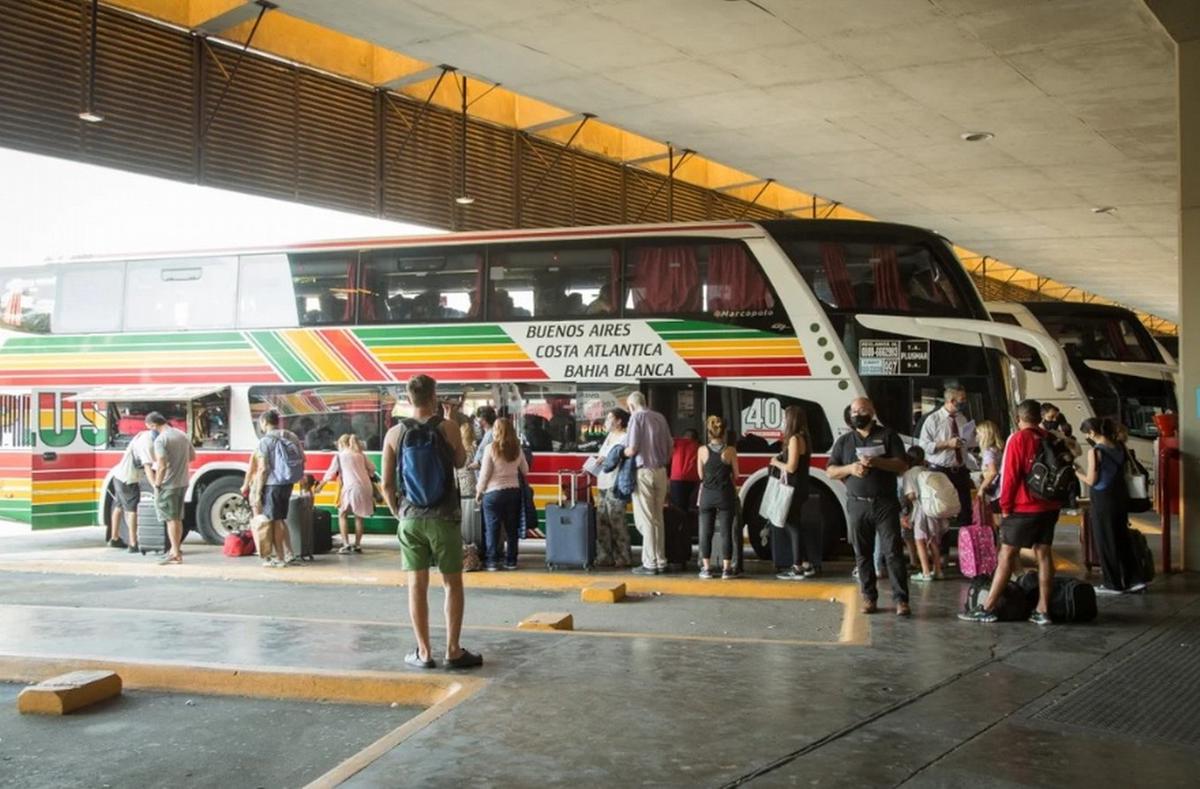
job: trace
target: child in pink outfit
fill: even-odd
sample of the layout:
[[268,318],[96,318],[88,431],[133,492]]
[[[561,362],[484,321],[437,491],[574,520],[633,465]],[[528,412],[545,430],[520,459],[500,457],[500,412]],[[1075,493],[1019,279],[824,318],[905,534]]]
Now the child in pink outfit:
[[[316,490],[318,494],[324,486],[335,478],[340,477],[340,485],[338,497],[339,527],[342,543],[339,553],[361,553],[361,543],[364,531],[364,519],[374,513],[375,505],[372,477],[376,472],[374,465],[364,454],[362,444],[354,434],[344,434],[337,441],[337,454]],[[348,518],[351,513],[355,516],[355,541],[351,546],[348,535]]]

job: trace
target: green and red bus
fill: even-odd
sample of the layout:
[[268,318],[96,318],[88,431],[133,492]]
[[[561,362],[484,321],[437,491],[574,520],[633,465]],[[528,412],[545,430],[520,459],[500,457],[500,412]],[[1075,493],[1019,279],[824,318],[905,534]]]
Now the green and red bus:
[[[244,524],[249,514],[237,491],[257,437],[255,414],[273,407],[305,442],[312,474],[324,473],[338,435],[352,431],[375,453],[411,374],[427,373],[469,413],[484,403],[507,407],[534,451],[532,482],[540,507],[555,497],[559,469],[578,469],[603,438],[603,414],[639,388],[677,433],[701,427],[706,414],[719,412],[742,439],[741,494],[751,545],[764,557],[770,550],[756,505],[765,484],[765,465],[781,437],[783,410],[791,404],[806,409],[815,451],[808,518],[822,520],[830,544],[844,537],[844,490],[824,473],[826,451],[845,428],[844,411],[853,397],[872,396],[882,421],[910,437],[921,415],[939,406],[943,388],[952,381],[968,389],[973,412],[1006,426],[1022,369],[1008,359],[1001,338],[1017,339],[1062,362],[1056,344],[1036,332],[993,322],[948,242],[932,232],[901,225],[840,220],[781,220],[509,231],[308,243],[285,248],[91,258],[21,269],[0,269],[0,424],[5,425],[0,453],[0,515],[42,528],[101,523],[108,517],[110,470],[150,409],[162,412],[191,436],[198,452],[187,494],[187,524],[213,543]],[[388,517],[375,517],[369,528],[391,529]],[[333,506],[336,485],[317,504]]]

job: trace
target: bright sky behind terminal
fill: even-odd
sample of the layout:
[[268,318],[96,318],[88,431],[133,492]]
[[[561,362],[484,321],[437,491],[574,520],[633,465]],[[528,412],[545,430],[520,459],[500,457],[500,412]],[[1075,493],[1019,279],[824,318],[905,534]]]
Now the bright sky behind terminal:
[[50,258],[84,255],[270,245],[314,240],[432,232],[418,226],[193,185],[0,148],[0,266],[29,265]]

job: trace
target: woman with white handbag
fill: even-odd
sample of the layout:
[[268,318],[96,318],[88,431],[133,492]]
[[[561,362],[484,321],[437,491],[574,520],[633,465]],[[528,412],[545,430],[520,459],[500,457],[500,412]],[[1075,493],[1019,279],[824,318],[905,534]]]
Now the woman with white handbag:
[[1079,428],[1090,446],[1086,472],[1076,471],[1079,480],[1090,487],[1090,522],[1092,537],[1099,556],[1104,582],[1096,591],[1102,594],[1116,594],[1140,591],[1146,587],[1132,544],[1128,526],[1129,506],[1129,492],[1125,474],[1129,451],[1119,442],[1117,427],[1112,418],[1087,418]]
[[823,542],[822,528],[819,521],[810,529],[802,530],[801,513],[809,492],[809,468],[811,457],[811,446],[806,413],[800,406],[792,405],[785,409],[784,422],[783,451],[769,463],[780,475],[780,485],[790,487],[790,498],[782,526],[787,532],[792,550],[793,566],[775,576],[783,580],[802,580],[820,573]]

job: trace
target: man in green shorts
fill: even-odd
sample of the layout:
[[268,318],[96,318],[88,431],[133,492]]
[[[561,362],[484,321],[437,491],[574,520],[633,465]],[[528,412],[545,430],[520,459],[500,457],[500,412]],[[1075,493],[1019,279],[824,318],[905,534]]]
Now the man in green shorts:
[[413,416],[403,419],[388,431],[383,442],[382,484],[386,503],[399,522],[398,532],[404,569],[408,572],[408,606],[418,648],[404,657],[407,665],[428,670],[437,666],[430,649],[428,600],[429,568],[436,565],[442,575],[445,592],[445,615],[447,626],[446,667],[467,668],[482,665],[482,657],[463,649],[459,643],[464,609],[463,566],[460,503],[454,470],[466,464],[466,454],[457,423],[442,418],[436,394],[436,381],[427,375],[416,375],[408,382],[407,389]]

